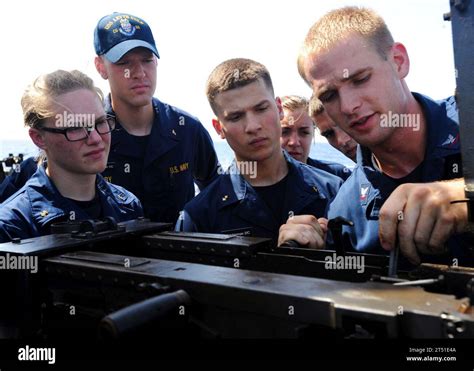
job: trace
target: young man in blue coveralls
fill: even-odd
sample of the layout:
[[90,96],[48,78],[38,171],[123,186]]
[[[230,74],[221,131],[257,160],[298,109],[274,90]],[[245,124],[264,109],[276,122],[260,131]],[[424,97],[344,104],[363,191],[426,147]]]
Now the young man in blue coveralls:
[[213,126],[222,139],[226,139],[235,154],[235,160],[226,173],[219,178],[185,206],[184,211],[177,223],[176,230],[221,233],[236,233],[253,236],[273,238],[279,244],[293,239],[302,245],[313,248],[323,248],[325,241],[325,233],[327,229],[326,211],[328,203],[336,194],[342,182],[340,178],[297,161],[281,149],[280,144],[281,127],[279,122],[283,116],[280,98],[275,98],[271,78],[266,68],[259,63],[246,59],[232,59],[222,63],[214,69],[207,82],[207,97],[216,117],[213,121]]
[[94,32],[94,42],[96,54],[95,65],[101,77],[108,80],[111,92],[106,99],[106,112],[116,117],[117,124],[112,136],[111,148],[107,168],[103,174],[108,181],[121,185],[135,194],[143,204],[145,215],[155,221],[175,222],[186,202],[193,198],[195,193],[194,182],[202,189],[217,177],[218,160],[209,134],[198,120],[188,114],[153,97],[156,85],[157,60],[159,56],[151,30],[147,23],[138,17],[122,13],[114,13],[101,18]]
[[139,201],[135,196],[121,187],[106,182],[100,174],[105,168],[110,145],[110,133],[114,127],[114,120],[107,117],[103,108],[102,93],[94,85],[91,79],[79,71],[58,71],[41,76],[27,89],[22,98],[22,105],[25,123],[29,128],[29,134],[35,145],[42,149],[46,155],[46,160],[20,190],[0,205],[0,242],[7,242],[14,238],[28,238],[51,234],[51,224],[59,222],[101,218],[109,216],[120,222],[143,216],[143,212]]
[[347,7],[329,12],[314,24],[308,33],[298,60],[300,74],[312,88],[315,96],[319,98],[334,121],[360,144],[357,157],[358,165],[349,179],[344,184],[329,209],[329,217],[341,215],[355,222],[355,227],[343,227],[356,251],[378,253],[395,248],[397,242],[401,251],[411,263],[417,264],[438,254],[439,261],[472,265],[472,256],[466,243],[468,239],[463,233],[467,220],[467,206],[463,203],[451,204],[451,201],[464,199],[464,183],[461,172],[458,116],[454,97],[435,101],[426,96],[410,91],[405,81],[410,65],[407,52],[403,44],[394,41],[383,19],[372,11],[354,7]]

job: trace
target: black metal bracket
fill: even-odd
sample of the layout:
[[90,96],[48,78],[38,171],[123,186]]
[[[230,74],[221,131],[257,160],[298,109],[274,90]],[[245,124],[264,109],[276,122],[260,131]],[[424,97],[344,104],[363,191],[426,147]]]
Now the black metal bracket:
[[353,222],[343,217],[339,216],[329,220],[328,223],[328,229],[330,230],[333,237],[335,247],[337,255],[345,255],[345,251],[343,237],[342,233],[344,224],[346,226],[354,226]]
[[472,92],[474,88],[474,75],[472,72],[472,62],[474,59],[474,9],[471,5],[471,0],[450,0],[450,11],[449,16],[445,15],[445,19],[451,21],[454,53],[454,59],[456,71],[456,101],[459,113],[461,149],[463,168],[463,174],[465,182],[465,195],[468,200],[468,222],[474,222],[474,156],[472,156],[474,137],[474,123],[472,119],[474,116],[474,96]]
[[70,221],[51,224],[51,230],[53,234],[66,233],[70,233],[71,237],[84,239],[88,239],[99,235],[119,233],[125,231],[125,227],[118,225],[113,217],[106,217],[102,219],[93,219],[78,221]]

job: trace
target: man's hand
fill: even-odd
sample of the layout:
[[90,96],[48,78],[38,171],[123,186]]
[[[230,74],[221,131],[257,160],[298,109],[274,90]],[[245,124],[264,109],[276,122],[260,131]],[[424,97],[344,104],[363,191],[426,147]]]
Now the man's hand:
[[397,236],[401,252],[414,264],[420,264],[419,252],[425,254],[435,254],[444,252],[444,243],[452,234],[462,232],[467,223],[467,205],[463,203],[450,204],[451,201],[465,199],[463,178],[458,180],[419,184],[404,184],[399,186],[390,196],[381,208],[379,216],[379,236],[382,247],[387,250],[391,250],[395,247]]
[[328,219],[322,218],[318,219],[312,215],[300,215],[289,218],[286,223],[281,226],[279,231],[278,246],[281,246],[285,241],[293,240],[297,242],[301,245],[310,248],[321,249],[325,247]]

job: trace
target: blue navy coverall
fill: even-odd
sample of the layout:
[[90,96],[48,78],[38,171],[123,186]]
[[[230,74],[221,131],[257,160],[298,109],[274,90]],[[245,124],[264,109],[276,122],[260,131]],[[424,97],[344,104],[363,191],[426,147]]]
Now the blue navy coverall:
[[[338,194],[329,207],[328,216],[332,218],[342,215],[355,223],[354,227],[343,226],[343,233],[346,239],[350,239],[352,247],[359,252],[388,254],[381,247],[378,236],[379,222],[379,212],[383,204],[398,185],[390,178],[373,167],[372,160],[372,153],[366,148],[359,145],[357,156],[357,165],[352,174],[343,184]],[[421,105],[425,115],[427,126],[427,146],[424,160],[421,165],[421,182],[425,183],[462,177],[462,168],[460,152],[458,113],[454,96],[438,102],[420,94],[412,93]],[[451,238],[448,242],[448,247],[451,255],[443,260],[450,259],[454,256],[466,262],[465,250],[461,242],[467,236],[459,235]]]
[[[153,124],[147,147],[143,148],[137,148],[137,143],[134,139],[118,122],[115,129],[112,133],[111,144],[107,168],[102,174],[107,181],[122,186],[137,196],[143,205],[145,216],[155,221],[166,222],[175,222],[185,204],[195,196],[194,181],[201,190],[217,177],[218,160],[210,137],[207,131],[198,120],[187,113],[153,98],[153,106],[155,113]],[[112,109],[109,96],[105,103],[105,109],[108,114],[116,115]]]
[[[50,224],[71,220],[82,220],[91,218],[73,202],[62,196],[46,174],[44,166],[40,166],[35,173],[20,190],[0,205],[0,243],[7,242],[16,237],[24,239],[50,234]],[[118,222],[134,219],[144,215],[139,201],[134,195],[121,187],[106,182],[101,175],[97,175],[96,188],[101,203],[103,216],[111,216]]]
[[[277,239],[281,224],[273,215],[269,208],[252,187],[239,172],[234,161],[225,174],[220,177],[186,205],[176,225],[176,230],[183,231],[217,233],[238,233],[258,237],[265,237]],[[291,211],[295,215],[311,214],[317,217],[325,217],[329,201],[335,196],[342,182],[340,178],[297,161],[284,152],[289,168],[289,175],[286,186],[285,200],[275,200],[275,202],[284,202],[283,213],[287,216]]]
[[322,160],[318,160],[310,158],[307,159],[307,164],[313,167],[318,168],[325,171],[335,175],[339,177],[345,181],[352,173],[351,169],[341,164]]

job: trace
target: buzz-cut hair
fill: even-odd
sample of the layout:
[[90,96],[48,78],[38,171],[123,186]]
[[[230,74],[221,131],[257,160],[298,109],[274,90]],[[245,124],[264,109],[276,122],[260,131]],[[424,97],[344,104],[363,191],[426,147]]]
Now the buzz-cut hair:
[[305,74],[304,65],[306,58],[317,53],[328,50],[331,46],[340,41],[353,34],[359,35],[366,39],[370,42],[381,57],[386,60],[388,51],[394,43],[393,38],[383,18],[371,9],[360,7],[350,6],[332,10],[319,19],[309,30],[300,51],[298,58],[298,70],[301,76],[309,86],[309,80]]
[[215,100],[218,94],[224,92],[238,88],[243,87],[261,79],[274,96],[274,91],[272,81],[269,73],[267,69],[264,65],[249,59],[237,58],[224,61],[213,70],[208,79],[206,85],[206,94],[210,105],[215,115],[217,115],[217,108],[215,102]]

